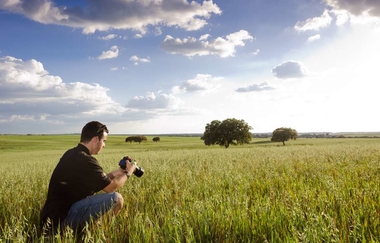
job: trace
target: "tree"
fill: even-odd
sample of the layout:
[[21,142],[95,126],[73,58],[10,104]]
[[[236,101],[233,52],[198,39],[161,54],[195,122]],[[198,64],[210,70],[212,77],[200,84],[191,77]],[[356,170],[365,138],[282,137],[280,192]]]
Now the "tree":
[[125,140],[125,142],[130,142],[128,143],[135,142],[141,143],[143,141],[147,141],[147,138],[144,136],[129,136],[131,137],[127,137]]
[[152,140],[155,142],[159,142],[160,141],[160,137],[154,137]]
[[243,120],[238,120],[234,118],[230,118],[221,122],[217,120],[213,120],[212,122],[207,124],[205,128],[205,131],[201,139],[204,140],[205,145],[212,145],[217,144],[221,146],[225,146],[225,148],[228,148],[230,144],[235,145],[241,144],[250,143],[253,135],[249,132],[252,128]]
[[278,128],[275,130],[273,132],[271,140],[273,142],[282,142],[284,146],[285,145],[285,141],[287,141],[290,139],[297,140],[295,139],[299,136],[296,130],[291,128],[280,127],[282,128]]

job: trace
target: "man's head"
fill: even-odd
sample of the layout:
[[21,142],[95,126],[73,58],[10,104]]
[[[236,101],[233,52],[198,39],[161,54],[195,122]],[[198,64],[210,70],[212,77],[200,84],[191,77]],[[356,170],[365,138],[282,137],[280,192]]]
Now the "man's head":
[[86,146],[89,150],[91,154],[98,154],[105,145],[105,144],[109,131],[106,126],[101,123],[97,121],[93,121],[88,123],[82,128],[80,143]]

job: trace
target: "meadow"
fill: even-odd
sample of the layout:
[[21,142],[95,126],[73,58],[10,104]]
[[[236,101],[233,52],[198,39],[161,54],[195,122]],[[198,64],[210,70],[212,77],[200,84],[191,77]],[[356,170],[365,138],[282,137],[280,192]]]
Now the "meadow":
[[[83,242],[272,242],[380,242],[380,139],[372,138],[326,139],[301,139],[287,142],[285,147],[280,143],[272,143],[265,139],[254,139],[250,145],[224,147],[214,146],[205,146],[199,137],[162,137],[160,142],[154,143],[151,136],[146,142],[129,144],[124,142],[126,136],[109,135],[106,146],[97,158],[106,172],[116,169],[118,162],[125,154],[139,160],[139,165],[146,170],[142,178],[132,177],[119,191],[125,199],[124,208],[118,216],[104,219],[98,224],[89,226],[82,237]],[[50,176],[61,155],[68,149],[76,146],[80,135],[44,135],[21,136],[7,135],[0,137],[0,242],[51,242],[40,235],[39,214],[45,200]],[[49,239],[53,242],[74,242],[77,237],[68,231]]]

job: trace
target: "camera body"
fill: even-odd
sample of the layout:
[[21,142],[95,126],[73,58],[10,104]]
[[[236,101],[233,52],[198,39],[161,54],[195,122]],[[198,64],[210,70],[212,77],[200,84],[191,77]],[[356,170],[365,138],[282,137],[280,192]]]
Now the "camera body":
[[136,165],[136,163],[133,159],[128,156],[124,156],[122,160],[120,160],[119,165],[121,168],[125,170],[126,168],[126,162],[128,161],[136,166],[136,170],[133,173],[135,176],[140,177],[144,174],[144,169]]

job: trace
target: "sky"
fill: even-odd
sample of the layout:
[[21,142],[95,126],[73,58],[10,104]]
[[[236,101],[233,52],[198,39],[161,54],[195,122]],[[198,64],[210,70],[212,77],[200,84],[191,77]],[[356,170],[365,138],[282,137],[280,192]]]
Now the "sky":
[[380,114],[376,109],[380,101],[379,89],[380,37],[380,0],[217,0],[213,1],[185,0],[0,0],[0,134],[54,134],[79,133],[87,122],[96,120],[106,124],[111,134],[147,134],[204,133],[206,125],[214,120],[222,121],[229,118],[243,120],[251,126],[253,133],[268,133],[280,127],[289,127],[301,133],[312,132],[380,132]]

